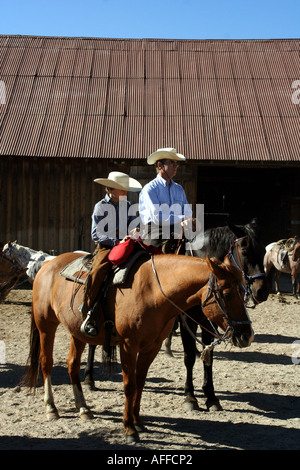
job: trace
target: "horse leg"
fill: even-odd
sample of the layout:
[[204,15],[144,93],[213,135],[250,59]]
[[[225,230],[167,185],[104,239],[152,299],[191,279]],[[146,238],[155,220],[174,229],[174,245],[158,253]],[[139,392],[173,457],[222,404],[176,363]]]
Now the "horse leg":
[[168,356],[173,357],[173,354],[171,348],[172,339],[173,335],[175,335],[176,330],[178,327],[178,320],[176,319],[173,327],[171,332],[167,338],[166,339],[164,345],[165,343],[165,348],[166,348],[165,352]]
[[92,418],[92,414],[88,408],[86,404],[81,385],[80,380],[80,361],[82,353],[85,347],[85,343],[72,336],[71,337],[70,349],[67,360],[69,374],[73,390],[75,401],[75,405],[79,412],[80,418],[84,419],[88,419]]
[[[196,410],[200,410],[197,400],[194,393],[193,378],[193,368],[195,363],[196,357],[196,344],[195,339],[191,336],[189,332],[185,327],[181,318],[180,321],[180,330],[181,336],[184,352],[184,362],[186,369],[186,380],[184,389],[185,397],[184,406],[187,411]],[[185,320],[195,336],[197,330],[197,326],[194,322],[190,322],[188,318]]]
[[134,420],[133,411],[134,401],[136,393],[136,375],[137,351],[129,351],[126,344],[120,344],[120,355],[122,368],[123,380],[125,399],[125,404],[123,418],[123,424],[125,428],[125,438],[127,444],[132,444],[136,443],[139,439],[138,433],[134,425]]
[[171,331],[171,332],[167,338],[166,339],[164,345],[165,343],[165,348],[166,348],[165,352],[168,356],[173,357],[173,354],[171,349],[171,345],[173,333],[173,331]]
[[281,274],[280,271],[276,270],[274,278],[275,290],[277,295],[280,295],[279,284],[278,282]]
[[[206,399],[206,405],[208,410],[214,410],[212,411],[223,410],[218,399],[215,395],[214,387],[213,382],[213,373],[212,369],[213,365],[213,348],[209,352],[209,357],[208,364],[203,361],[204,373],[204,379],[202,388]],[[202,329],[202,340],[205,345],[210,345],[214,338],[211,333],[206,330]]]
[[96,347],[95,345],[89,345],[88,353],[88,357],[87,364],[84,371],[84,377],[85,379],[83,384],[88,385],[91,390],[95,390],[94,375],[94,366],[93,368],[94,363],[94,359]]
[[140,432],[147,431],[140,417],[140,408],[142,393],[145,383],[148,371],[150,366],[157,355],[159,351],[161,346],[159,345],[154,347],[149,351],[148,349],[146,353],[140,352],[138,356],[136,370],[136,395],[135,395],[133,411],[134,425],[137,431]]
[[58,324],[54,324],[52,328],[49,328],[47,332],[40,331],[40,357],[41,369],[43,377],[44,387],[44,402],[46,409],[46,416],[49,421],[54,420],[59,418],[59,414],[55,405],[54,400],[52,389],[51,378],[51,373],[53,366],[53,349],[55,334]]
[[298,299],[297,290],[297,274],[293,268],[291,274],[292,284],[293,292],[292,292],[294,297],[297,299]]

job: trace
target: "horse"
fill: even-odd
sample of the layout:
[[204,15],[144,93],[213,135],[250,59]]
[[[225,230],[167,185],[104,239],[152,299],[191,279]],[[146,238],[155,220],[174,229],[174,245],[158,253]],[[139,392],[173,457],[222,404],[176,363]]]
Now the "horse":
[[3,302],[12,288],[17,284],[20,278],[25,272],[23,268],[16,264],[5,255],[1,248],[3,248],[3,243],[0,243],[0,298],[0,302]]
[[[282,243],[273,242],[266,247],[266,253],[264,259],[264,267],[267,277],[271,272],[272,268],[276,269],[275,270],[275,275],[274,280],[276,293],[280,294],[279,286],[278,282],[281,272],[291,274],[292,286],[292,294],[297,300],[300,293],[300,284],[298,281],[298,276],[300,272],[300,239],[295,237],[295,240],[292,247],[291,251],[287,252],[286,262],[282,263],[281,260],[281,254],[284,249],[284,244]],[[298,289],[296,288],[298,283]]]
[[[254,306],[267,300],[269,293],[269,286],[264,269],[263,262],[265,250],[261,237],[257,220],[253,219],[247,225],[236,225],[229,222],[226,226],[211,228],[205,231],[200,241],[195,240],[185,252],[185,256],[204,258],[208,256],[223,260],[228,255],[232,264],[242,273],[245,298],[246,302],[251,298]],[[189,410],[200,410],[194,391],[193,380],[193,369],[197,355],[200,355],[196,346],[197,338],[196,339],[197,325],[192,318],[197,316],[197,312],[190,311],[188,317],[178,316],[180,331],[184,352],[184,361],[186,369],[185,392],[185,407]],[[205,395],[207,409],[216,410],[222,410],[221,404],[215,394],[213,380],[213,348],[211,348],[209,361],[203,362],[204,376],[202,389]],[[84,371],[85,383],[94,389],[94,365],[95,346],[89,346],[87,363]],[[210,324],[202,329],[202,342],[205,346],[210,345],[215,332]],[[171,348],[171,341],[173,330],[164,343],[167,354],[172,355]],[[201,246],[201,248],[192,250],[193,247]]]
[[28,281],[32,283],[38,271],[41,267],[45,261],[53,260],[56,257],[42,251],[36,251],[31,248],[23,246],[19,244],[15,241],[13,242],[9,241],[9,242],[5,244],[2,250],[6,257],[10,259],[18,265],[23,269],[25,269]]
[[[269,292],[269,286],[264,270],[263,261],[265,249],[260,237],[260,233],[257,220],[253,219],[247,225],[235,225],[228,222],[227,226],[211,228],[204,232],[203,243],[202,247],[193,251],[187,250],[185,255],[205,258],[205,256],[214,257],[222,261],[227,255],[232,264],[242,273],[245,299],[246,303],[251,298],[255,306],[267,300]],[[181,337],[184,351],[184,361],[186,369],[185,392],[185,409],[190,410],[200,410],[195,394],[193,382],[193,369],[198,351],[196,347],[197,337],[196,339],[197,326],[191,318],[196,314],[191,312],[188,317],[179,316]],[[215,394],[213,382],[213,347],[210,351],[210,358],[208,362],[203,362],[204,376],[202,389],[206,399],[206,406],[208,410],[222,410],[222,406]],[[202,341],[204,345],[210,344],[214,335],[214,331],[210,324],[202,328]],[[202,245],[196,242],[195,246]]]
[[69,374],[73,389],[76,406],[82,418],[90,418],[91,414],[84,397],[79,376],[81,355],[87,343],[103,345],[106,341],[105,336],[106,324],[113,322],[113,330],[110,341],[111,346],[119,346],[123,378],[125,401],[123,420],[126,442],[130,444],[139,441],[139,432],[145,430],[140,415],[140,404],[143,389],[149,367],[160,350],[163,341],[169,334],[179,312],[187,311],[193,306],[202,304],[202,311],[198,309],[198,320],[205,318],[223,331],[223,335],[218,335],[222,340],[229,341],[237,347],[248,347],[253,339],[252,325],[245,307],[241,290],[241,274],[227,259],[222,263],[207,257],[205,260],[178,255],[152,255],[150,259],[139,262],[132,268],[123,286],[112,286],[108,289],[103,308],[98,310],[99,335],[91,339],[80,333],[81,315],[78,309],[82,303],[83,297],[82,286],[74,290],[74,283],[61,276],[61,270],[80,255],[73,253],[65,253],[44,264],[36,276],[33,287],[30,351],[27,372],[23,382],[31,388],[36,388],[40,366],[42,371],[45,394],[44,399],[48,419],[59,418],[54,402],[51,384],[51,372],[53,365],[53,347],[56,329],[60,323],[69,331],[71,338],[70,348],[67,360]]

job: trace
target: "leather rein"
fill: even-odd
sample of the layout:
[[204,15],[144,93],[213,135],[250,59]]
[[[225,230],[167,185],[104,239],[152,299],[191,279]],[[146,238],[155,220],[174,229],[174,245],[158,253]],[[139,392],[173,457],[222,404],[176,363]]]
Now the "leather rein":
[[[250,308],[255,308],[259,301],[256,300],[253,294],[251,289],[251,285],[255,280],[259,278],[266,277],[266,273],[265,272],[252,275],[249,275],[246,273],[241,260],[238,248],[238,242],[243,239],[247,238],[247,234],[246,236],[239,238],[235,239],[231,244],[228,254],[229,258],[241,273],[246,281],[246,285],[242,285],[245,293],[245,303],[247,303],[249,299],[249,295],[251,296],[254,303],[254,307],[247,307]],[[235,259],[234,254],[234,247],[236,251],[237,260]]]
[[[180,312],[183,321],[187,329],[193,338],[204,347],[201,357],[207,364],[208,361],[207,354],[215,345],[219,344],[223,341],[225,342],[230,339],[235,325],[246,324],[251,324],[251,320],[240,321],[236,321],[230,318],[227,312],[223,298],[222,290],[218,285],[216,277],[211,272],[210,274],[208,283],[209,283],[206,297],[201,307],[203,308],[212,297],[222,312],[227,322],[227,327],[225,332],[221,335],[211,320],[207,318],[213,331],[206,328],[183,310],[166,295],[163,290],[160,283],[157,272],[154,265],[154,256],[151,256],[152,267],[160,290],[165,299]],[[199,326],[215,336],[216,340],[209,345],[205,345],[202,341],[197,338],[187,325],[185,317],[189,318]]]

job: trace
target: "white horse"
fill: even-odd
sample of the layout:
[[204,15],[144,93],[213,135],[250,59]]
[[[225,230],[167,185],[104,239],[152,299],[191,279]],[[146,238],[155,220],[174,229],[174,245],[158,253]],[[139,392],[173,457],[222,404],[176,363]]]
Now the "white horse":
[[[14,262],[22,269],[26,269],[26,274],[28,277],[28,281],[33,282],[39,270],[42,266],[44,262],[49,261],[56,257],[42,251],[36,251],[28,247],[21,246],[16,242],[9,242],[5,244],[2,250],[6,257]],[[84,255],[89,254],[88,252],[80,250],[74,252],[77,253],[81,253]]]
[[[44,262],[49,261],[56,257],[42,251],[36,251],[28,247],[21,246],[16,242],[9,242],[5,244],[2,251],[6,256],[8,258],[17,264],[21,268],[26,270],[26,274],[28,277],[28,281],[33,282],[39,270],[42,266]],[[84,255],[89,254],[88,252],[80,250],[74,252],[77,253],[81,253]]]
[[47,253],[40,251],[36,251],[30,248],[20,245],[16,242],[9,242],[5,244],[2,250],[5,256],[17,264],[21,268],[26,270],[26,274],[30,282],[33,282],[36,275],[39,270],[45,261],[48,261],[55,258],[55,256],[50,255]]

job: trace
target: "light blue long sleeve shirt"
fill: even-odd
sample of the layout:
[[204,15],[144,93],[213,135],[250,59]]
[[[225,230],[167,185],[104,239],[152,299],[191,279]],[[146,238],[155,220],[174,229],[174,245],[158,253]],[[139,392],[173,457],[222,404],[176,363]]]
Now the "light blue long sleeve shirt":
[[192,210],[187,200],[183,187],[172,180],[170,184],[158,174],[156,178],[145,185],[140,193],[139,202],[139,215],[144,226],[151,222],[157,225],[177,225],[187,217],[192,217]]

